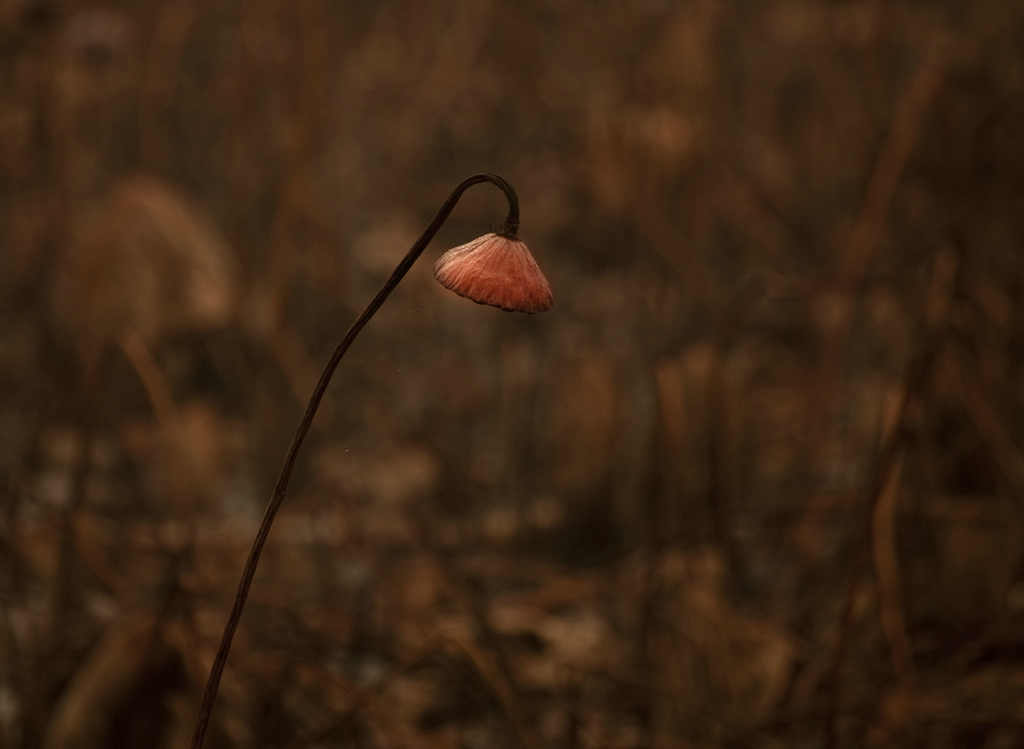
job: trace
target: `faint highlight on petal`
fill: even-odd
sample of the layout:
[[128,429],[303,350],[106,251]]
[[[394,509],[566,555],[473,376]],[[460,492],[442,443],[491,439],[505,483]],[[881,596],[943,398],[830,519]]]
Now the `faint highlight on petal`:
[[445,252],[436,262],[434,268],[435,277],[446,288],[477,303],[491,305],[507,310],[534,313],[549,310],[554,303],[550,285],[527,246],[520,240],[490,233]]

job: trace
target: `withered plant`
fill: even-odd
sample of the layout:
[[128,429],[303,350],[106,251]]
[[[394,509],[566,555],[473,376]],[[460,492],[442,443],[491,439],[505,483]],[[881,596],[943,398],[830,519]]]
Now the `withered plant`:
[[245,563],[232,607],[205,688],[192,744],[193,749],[201,748],[233,638],[242,614],[256,569],[274,519],[284,500],[296,459],[334,372],[354,340],[406,274],[447,219],[463,194],[470,186],[486,182],[502,190],[508,201],[508,213],[501,231],[487,234],[461,246],[449,250],[440,257],[435,265],[435,277],[447,288],[478,303],[495,306],[506,310],[533,313],[548,310],[554,302],[550,286],[526,245],[518,239],[519,213],[517,195],[509,183],[494,174],[477,174],[466,179],[457,186],[443,204],[435,217],[397,266],[380,290],[356,319],[338,345],[324,368],[288,450],[278,479]]

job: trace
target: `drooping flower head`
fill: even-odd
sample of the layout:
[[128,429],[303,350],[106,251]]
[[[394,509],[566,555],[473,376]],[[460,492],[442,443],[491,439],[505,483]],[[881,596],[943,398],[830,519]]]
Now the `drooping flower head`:
[[435,277],[446,288],[477,303],[495,306],[506,310],[533,313],[545,311],[553,306],[553,297],[550,285],[527,246],[517,238],[493,233],[488,233],[465,244],[448,250],[439,257],[434,266]]

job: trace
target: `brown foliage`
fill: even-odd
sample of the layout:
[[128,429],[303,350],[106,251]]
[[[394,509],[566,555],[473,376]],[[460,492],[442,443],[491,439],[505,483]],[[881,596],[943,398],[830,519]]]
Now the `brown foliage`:
[[[523,234],[558,300],[545,316],[513,317],[446,294],[420,263],[353,349],[328,393],[267,550],[227,669],[208,746],[1012,746],[1022,744],[1023,646],[1024,301],[1024,11],[1017,2],[772,2],[345,4],[325,0],[79,4],[49,0],[0,1],[0,670],[0,746],[184,746],[249,539],[320,363],[458,179],[480,170],[502,173],[520,192]],[[430,253],[499,228],[502,201],[485,190],[466,196]]]

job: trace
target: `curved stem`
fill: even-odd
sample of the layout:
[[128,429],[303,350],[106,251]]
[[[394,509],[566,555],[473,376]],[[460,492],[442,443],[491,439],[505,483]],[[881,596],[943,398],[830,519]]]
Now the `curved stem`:
[[325,391],[340,361],[359,333],[402,279],[446,220],[463,194],[469,187],[482,182],[489,182],[503,191],[510,204],[502,235],[515,236],[519,224],[518,201],[515,191],[502,177],[491,174],[477,174],[466,179],[456,187],[441,207],[434,219],[396,267],[391,276],[351,326],[327,363],[315,388],[288,451],[277,482],[244,566],[234,602],[223,632],[204,692],[191,749],[201,749],[211,713],[233,638],[243,611],[260,556],[274,519],[285,498],[288,485],[297,456],[311,425]]

